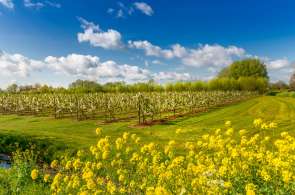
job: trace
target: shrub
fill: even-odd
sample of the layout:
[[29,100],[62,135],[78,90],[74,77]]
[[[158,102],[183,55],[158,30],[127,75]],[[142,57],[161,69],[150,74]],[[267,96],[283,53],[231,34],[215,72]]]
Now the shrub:
[[260,91],[258,92],[263,93],[267,91],[268,85],[268,81],[264,78],[258,77],[260,78],[246,77],[240,77],[238,80],[239,85],[241,90],[252,91]]
[[[43,195],[50,194],[49,185],[43,182],[36,182],[32,181],[31,170],[38,168],[37,160],[38,156],[38,152],[36,152],[33,148],[22,151],[18,150],[13,153],[12,168],[4,170],[0,168],[0,194],[11,194],[13,195],[20,194],[24,195],[41,194]],[[36,179],[41,178],[43,179],[41,175],[36,175]]]
[[268,87],[268,83],[267,79],[259,77],[260,78],[248,77],[240,77],[239,79],[229,78],[219,78],[211,80],[208,84],[208,88],[211,90],[232,90],[251,91],[257,91],[261,93],[262,93],[266,92]]

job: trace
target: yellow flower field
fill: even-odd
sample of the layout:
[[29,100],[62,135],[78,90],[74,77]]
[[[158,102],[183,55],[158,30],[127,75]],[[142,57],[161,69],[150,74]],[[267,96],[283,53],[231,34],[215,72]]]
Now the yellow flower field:
[[[227,121],[224,128],[217,129],[213,134],[206,134],[193,142],[185,142],[185,152],[181,154],[176,152],[176,142],[172,140],[167,143],[165,147],[160,147],[153,143],[141,143],[140,138],[134,134],[125,133],[115,140],[108,136],[104,137],[101,129],[96,130],[99,137],[97,144],[90,147],[89,151],[80,151],[73,157],[64,156],[61,160],[52,162],[50,179],[47,172],[43,181],[50,182],[52,194],[157,194],[161,195],[170,194],[265,194],[295,194],[295,139],[286,132],[281,133],[281,137],[275,140],[260,133],[250,137],[246,136],[249,130],[241,129],[234,129],[231,122]],[[276,127],[276,123],[265,122],[257,118],[253,123],[253,129],[272,130]],[[32,178],[35,179],[36,170],[32,170]],[[178,129],[176,133],[181,133]]]

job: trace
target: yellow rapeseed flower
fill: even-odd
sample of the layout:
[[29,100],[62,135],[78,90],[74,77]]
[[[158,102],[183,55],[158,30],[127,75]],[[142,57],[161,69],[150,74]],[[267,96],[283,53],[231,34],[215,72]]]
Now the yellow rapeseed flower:
[[92,179],[88,179],[87,182],[87,188],[90,190],[92,190],[96,188],[96,184],[95,183]]
[[116,187],[112,181],[109,181],[107,184],[107,192],[111,194],[114,194],[116,191]]
[[282,177],[284,182],[287,184],[289,183],[292,177],[292,173],[287,170],[283,170],[282,173]]
[[260,126],[262,123],[263,122],[261,118],[257,118],[259,119],[255,119],[253,122],[253,125],[256,127],[260,127]]
[[123,182],[125,179],[124,175],[119,175],[118,181],[119,180],[121,182]]
[[31,177],[34,181],[35,180],[38,178],[39,172],[37,169],[33,169],[31,172]]
[[226,121],[225,124],[226,127],[230,127],[232,124],[232,122],[230,121]]
[[266,123],[262,123],[261,125],[261,129],[269,129],[269,125]]
[[241,129],[239,132],[240,137],[241,136],[244,136],[247,132],[247,130],[245,129]]
[[43,179],[45,183],[49,182],[50,176],[49,174],[45,174]]
[[232,128],[230,128],[226,130],[225,134],[228,136],[232,136],[234,131],[234,129]]
[[225,182],[224,183],[224,187],[228,189],[232,187],[232,183],[229,181]]
[[88,195],[88,192],[87,191],[83,191],[78,194],[80,195]]
[[269,125],[268,124],[269,128],[277,128],[277,123],[273,122],[272,121]]
[[101,136],[102,132],[102,128],[96,128],[96,135]]
[[247,184],[245,188],[246,194],[247,195],[255,195],[255,185],[251,183]]
[[87,170],[86,172],[85,170],[82,176],[82,178],[86,180],[91,178],[95,175],[94,174],[91,170]]
[[58,162],[59,161],[55,160],[51,162],[50,166],[52,169],[56,169],[58,165]]
[[271,178],[267,171],[264,169],[263,169],[260,173],[261,176],[264,181],[269,181]]
[[110,153],[109,151],[104,151],[102,155],[102,159],[105,160],[109,157]]
[[163,187],[156,187],[154,191],[154,195],[168,195],[171,193],[167,193],[169,192]]

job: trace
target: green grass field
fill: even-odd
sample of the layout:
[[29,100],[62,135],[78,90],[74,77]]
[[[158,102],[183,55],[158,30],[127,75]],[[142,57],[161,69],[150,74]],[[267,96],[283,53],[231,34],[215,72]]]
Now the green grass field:
[[[33,137],[36,139],[48,139],[53,142],[62,143],[70,147],[77,148],[87,147],[96,142],[95,128],[99,127],[103,128],[105,135],[114,136],[120,135],[126,131],[139,135],[143,141],[154,141],[161,144],[165,144],[167,140],[174,139],[180,143],[191,140],[195,138],[211,131],[218,127],[222,127],[225,121],[231,120],[235,129],[246,128],[251,128],[253,119],[260,117],[265,120],[277,122],[279,127],[275,133],[276,136],[282,131],[290,131],[294,136],[295,122],[295,98],[287,97],[281,97],[263,96],[240,103],[222,108],[215,109],[205,113],[179,118],[175,120],[160,124],[147,127],[135,127],[136,121],[118,122],[106,124],[101,121],[77,121],[70,119],[61,119],[57,120],[52,118],[44,118],[24,116],[0,116],[0,134],[5,135],[12,135],[17,136],[19,135]],[[184,131],[180,135],[176,135],[175,130],[180,128]],[[266,134],[272,134],[272,132],[266,132]],[[249,132],[253,134],[257,132]]]
[[[53,172],[43,168],[53,160],[69,154],[78,159],[72,152],[78,149],[86,148],[96,143],[97,137],[94,130],[98,127],[103,128],[103,133],[114,138],[121,135],[127,131],[139,135],[143,142],[155,142],[160,145],[167,145],[168,141],[172,140],[176,140],[176,153],[189,160],[189,155],[185,153],[184,146],[187,141],[195,141],[201,136],[224,126],[225,121],[231,120],[236,133],[241,129],[249,129],[248,134],[252,135],[258,132],[263,132],[259,135],[268,135],[273,139],[279,136],[282,131],[288,131],[290,135],[295,135],[295,98],[289,97],[262,96],[245,101],[237,104],[214,109],[205,113],[201,113],[183,117],[161,124],[150,126],[136,126],[137,120],[109,123],[108,124],[98,120],[78,121],[71,119],[59,119],[12,115],[0,116],[0,139],[0,153],[9,153],[16,150],[13,143],[18,142],[23,150],[31,145],[27,143],[36,140],[37,149],[14,155],[14,160],[11,168],[7,169],[0,168],[0,194],[20,194],[18,193],[11,193],[16,189],[22,189],[21,194],[50,194],[50,187],[54,182],[48,185],[43,182],[44,174]],[[278,123],[278,128],[274,130],[263,130],[253,127],[253,120],[256,118],[261,118],[266,122],[274,122]],[[218,164],[233,154],[233,152],[229,153],[228,149],[231,144],[228,139],[221,136],[218,140],[230,144],[220,147],[220,152],[227,148],[224,156],[218,157]],[[234,186],[233,190],[244,191],[244,180],[237,176],[231,181]],[[250,179],[253,177],[257,180],[259,185],[265,185],[259,177],[259,172],[254,172]],[[206,153],[206,149],[201,159],[211,158],[212,152]],[[276,159],[284,159],[285,152],[275,154]],[[99,159],[103,161],[105,166],[109,166],[111,159]],[[38,180],[34,180],[32,174],[36,167]],[[288,161],[292,165],[293,153],[292,151],[286,155],[292,155]],[[244,161],[249,164],[259,161],[248,160],[248,156]],[[269,151],[273,151],[272,140],[266,144],[271,147]],[[254,166],[261,166],[256,170],[260,170],[266,166],[259,163]],[[244,148],[253,149],[253,155],[257,152],[251,145]],[[111,173],[114,168],[112,165],[106,169]],[[95,162],[93,156],[81,161],[87,160],[87,165],[89,159]],[[276,171],[277,175],[273,178],[281,178],[280,172]],[[176,134],[176,129],[182,129],[181,134]],[[34,154],[38,154],[38,160],[33,160]],[[124,159],[131,159],[132,155],[121,158]],[[62,181],[60,189],[66,188]],[[79,170],[84,177],[84,168]],[[281,189],[285,186],[286,193],[288,185],[281,185]],[[178,157],[176,157],[170,162],[173,164]],[[236,149],[241,149],[240,145],[236,145]],[[135,143],[129,140],[130,146]],[[160,147],[154,151],[162,151]],[[237,133],[231,138],[236,139]],[[236,167],[240,167],[240,163],[237,163]],[[131,167],[128,160],[125,162]],[[268,170],[274,169],[271,165]],[[265,146],[257,143],[259,147]],[[142,177],[137,182],[140,184]],[[182,177],[187,179],[189,175]],[[214,161],[217,159],[215,154]],[[262,157],[265,154],[261,152]]]

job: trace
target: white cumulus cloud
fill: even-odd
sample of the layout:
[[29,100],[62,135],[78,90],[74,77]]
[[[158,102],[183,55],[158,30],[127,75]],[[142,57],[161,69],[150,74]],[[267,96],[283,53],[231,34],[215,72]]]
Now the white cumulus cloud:
[[84,31],[83,33],[78,33],[78,40],[80,43],[83,42],[89,42],[92,46],[96,47],[100,47],[106,49],[117,49],[122,47],[123,45],[121,39],[121,35],[118,31],[111,29],[109,29],[106,31],[101,30],[99,26],[82,18],[78,18],[81,23],[81,27],[85,30]]
[[161,47],[154,45],[148,41],[144,40],[146,41],[128,41],[128,44],[129,48],[138,49],[143,50],[147,56],[164,57],[162,58],[171,59],[177,57],[183,57],[186,53],[187,52],[185,48],[178,44],[173,45],[172,44],[171,49],[162,49]]
[[95,56],[74,54],[69,55],[64,57],[54,57],[50,56],[45,59],[45,62],[48,68],[54,70],[59,73],[63,73],[69,75],[84,77],[90,79],[102,80],[115,81],[120,81],[118,80],[129,82],[147,81],[153,79],[159,81],[174,81],[179,80],[186,81],[192,78],[189,73],[166,72],[152,73],[150,70],[136,66],[125,64],[119,64],[112,60],[101,62],[99,58]]
[[78,76],[87,75],[92,75],[95,70],[100,62],[98,57],[86,55],[71,54],[65,57],[58,57],[50,56],[46,57],[44,61],[49,68],[54,70],[60,73],[64,73],[66,74]]
[[144,2],[135,2],[134,5],[136,9],[137,9],[146,15],[151,16],[155,13],[154,12],[151,6]]
[[188,81],[192,80],[192,76],[188,73],[184,73],[170,72],[158,72],[160,73],[155,73],[153,76],[156,81],[160,82],[165,81],[163,82],[172,81]]
[[279,59],[277,60],[267,61],[266,64],[269,69],[278,69],[287,68],[287,67],[291,66],[291,62],[290,62],[286,59]]
[[190,49],[187,56],[186,54],[182,59],[182,61],[185,65],[197,67],[206,66],[214,66],[216,67],[221,66],[225,66],[231,64],[235,58],[239,58],[244,56],[245,54],[245,50],[241,48],[239,48],[235,46],[224,47],[220,45],[210,45],[206,44],[206,45],[200,47],[196,49]]
[[138,49],[143,50],[146,56],[150,56],[159,57],[167,59],[177,58],[181,60],[183,64],[190,66],[196,67],[209,66],[220,66],[222,67],[228,65],[233,62],[234,59],[244,57],[246,54],[245,49],[234,46],[224,47],[220,45],[210,45],[206,44],[194,49],[184,47],[179,44],[173,44],[169,49],[164,49],[145,40],[146,41],[128,41],[129,48]]
[[66,56],[62,56],[58,57],[54,56],[49,56],[41,60],[37,60],[31,59],[20,54],[11,54],[4,52],[0,52],[0,68],[1,70],[0,75],[16,78],[20,77],[23,78],[29,78],[34,73],[45,71],[49,74],[55,73],[69,77],[95,80],[104,82],[107,81],[124,81],[130,83],[147,81],[151,79],[162,81],[188,80],[192,77],[187,73],[165,72],[156,73],[144,68],[137,66],[126,64],[119,64],[113,60],[101,61],[99,57],[95,56],[77,54],[73,53]]
[[150,71],[145,69],[139,68],[140,67],[125,64],[121,65],[116,63],[116,62],[111,60],[103,62],[96,56],[85,55],[75,54],[71,54],[64,57],[54,57],[50,56],[45,59],[45,64],[46,62],[48,68],[52,69],[59,73],[63,73],[69,75],[85,77],[91,79],[120,79],[126,81],[138,81],[145,80],[149,79],[150,75]]
[[14,4],[12,0],[0,0],[0,4],[1,4],[6,7],[10,9],[13,9],[14,8]]
[[31,71],[36,70],[40,70],[43,66],[44,65],[43,62],[37,60],[33,60],[26,57],[20,54],[10,54],[5,52],[1,52],[0,50],[0,66],[1,74],[6,75],[14,75],[18,76],[25,77],[29,76]]

